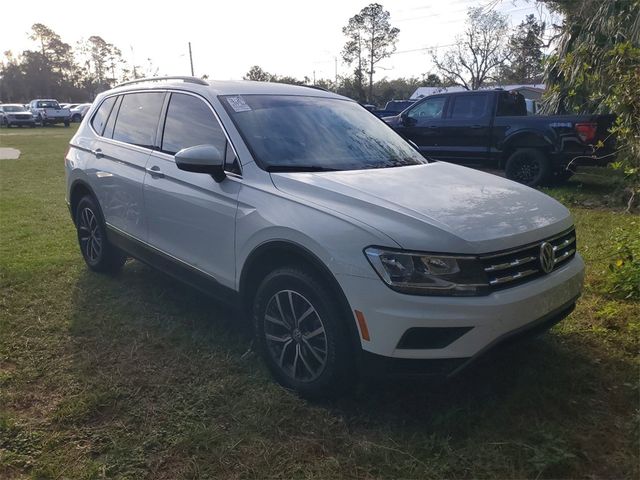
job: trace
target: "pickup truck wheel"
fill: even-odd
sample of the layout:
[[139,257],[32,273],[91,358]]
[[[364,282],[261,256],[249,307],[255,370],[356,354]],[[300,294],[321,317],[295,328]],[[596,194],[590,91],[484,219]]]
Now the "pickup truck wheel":
[[79,123],[81,120],[81,116],[80,114],[76,114],[72,117],[72,121],[75,123]]
[[345,319],[336,305],[335,298],[321,279],[297,267],[282,267],[268,274],[259,287],[254,300],[253,317],[257,345],[267,366],[279,383],[305,397],[313,398],[330,397],[342,392],[347,385],[351,372],[352,358],[348,342]]
[[532,187],[540,185],[546,182],[550,174],[550,162],[543,152],[539,150],[530,148],[523,148],[517,150],[508,158],[505,169],[506,177],[510,179]]
[[65,127],[69,127],[70,126],[70,122],[68,119],[64,121],[64,125]]
[[76,209],[75,222],[77,230],[77,236],[81,252],[86,263],[89,268],[97,272],[108,272],[113,273],[119,270],[125,263],[126,257],[123,252],[116,247],[109,243],[106,233],[106,228],[100,211],[93,197],[87,195],[80,200]]

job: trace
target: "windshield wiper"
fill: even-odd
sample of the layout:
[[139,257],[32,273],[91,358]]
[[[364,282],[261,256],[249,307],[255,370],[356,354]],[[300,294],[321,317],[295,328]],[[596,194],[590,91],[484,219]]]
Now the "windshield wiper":
[[325,172],[338,171],[339,169],[328,167],[321,166],[317,165],[272,165],[265,168],[269,172]]

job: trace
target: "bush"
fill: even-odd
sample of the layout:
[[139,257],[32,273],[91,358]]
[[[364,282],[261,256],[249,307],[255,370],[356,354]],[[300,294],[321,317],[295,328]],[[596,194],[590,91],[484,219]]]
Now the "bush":
[[632,228],[627,230],[620,229],[616,229],[613,234],[613,238],[615,253],[613,260],[609,265],[610,272],[608,282],[609,292],[618,297],[637,300],[640,299],[640,236],[638,233],[640,230],[640,223],[634,220],[631,223]]

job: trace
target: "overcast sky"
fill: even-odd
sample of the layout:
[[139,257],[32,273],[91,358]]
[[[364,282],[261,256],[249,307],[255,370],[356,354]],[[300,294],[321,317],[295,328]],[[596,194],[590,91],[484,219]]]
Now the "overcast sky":
[[[92,35],[98,35],[119,47],[127,59],[144,66],[149,57],[162,75],[189,75],[188,42],[192,41],[195,75],[208,74],[211,79],[240,79],[254,64],[272,73],[302,77],[333,78],[336,56],[339,76],[351,71],[339,58],[345,40],[341,31],[347,20],[370,2],[365,0],[325,0],[321,1],[287,0],[253,1],[231,0],[179,0],[174,2],[123,0],[99,2],[73,0],[51,1],[4,0],[1,10],[0,53],[10,49],[15,53],[36,46],[27,37],[32,23],[43,23],[59,34],[65,42],[75,46],[76,42]],[[400,29],[396,54],[381,63],[375,78],[409,76],[418,76],[432,70],[428,52],[424,48],[451,44],[463,28],[468,7],[489,5],[508,15],[512,25],[516,25],[528,14],[538,12],[534,0],[378,0],[391,14],[391,23]]]

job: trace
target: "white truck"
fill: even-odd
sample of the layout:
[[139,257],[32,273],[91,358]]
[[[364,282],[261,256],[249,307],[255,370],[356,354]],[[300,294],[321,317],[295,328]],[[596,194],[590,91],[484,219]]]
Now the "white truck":
[[30,102],[29,109],[35,117],[38,124],[42,126],[49,124],[65,123],[64,124],[66,128],[70,125],[71,115],[69,108],[62,108],[56,99],[35,99]]

